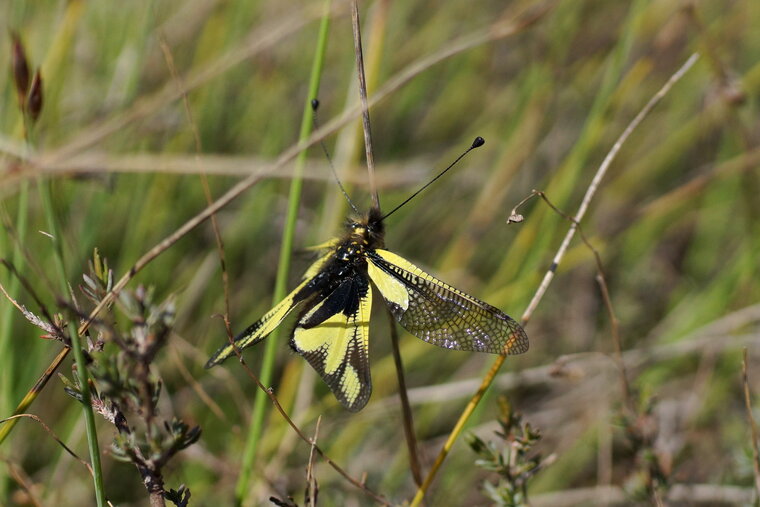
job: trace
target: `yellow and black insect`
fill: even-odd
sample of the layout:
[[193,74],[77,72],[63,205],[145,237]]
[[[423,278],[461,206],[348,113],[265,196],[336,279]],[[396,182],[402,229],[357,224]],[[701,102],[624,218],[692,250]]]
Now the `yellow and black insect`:
[[[344,407],[353,412],[361,410],[368,402],[371,392],[369,357],[369,327],[373,285],[378,290],[398,322],[411,334],[431,344],[454,350],[485,352],[504,355],[524,353],[528,348],[528,338],[519,324],[503,312],[431,276],[400,256],[384,249],[384,219],[410,200],[454,165],[456,161],[434,179],[385,216],[376,206],[360,218],[349,219],[344,235],[320,246],[324,253],[304,274],[301,284],[271,310],[235,338],[235,345],[239,350],[254,345],[264,339],[297,307],[302,308],[290,340],[291,347],[306,359],[321,376]],[[233,345],[227,344],[216,351],[206,364],[208,369],[234,354]],[[485,141],[478,136],[470,148],[456,160],[461,159],[467,152],[482,145]]]

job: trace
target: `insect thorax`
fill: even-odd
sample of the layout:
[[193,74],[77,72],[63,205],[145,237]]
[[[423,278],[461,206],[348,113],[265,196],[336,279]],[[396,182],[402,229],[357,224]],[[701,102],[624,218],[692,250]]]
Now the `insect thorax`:
[[336,259],[350,262],[355,261],[355,262],[364,261],[365,252],[384,247],[384,227],[381,218],[381,214],[378,209],[372,208],[367,214],[357,219],[349,219],[346,228],[346,234],[340,242],[336,251]]

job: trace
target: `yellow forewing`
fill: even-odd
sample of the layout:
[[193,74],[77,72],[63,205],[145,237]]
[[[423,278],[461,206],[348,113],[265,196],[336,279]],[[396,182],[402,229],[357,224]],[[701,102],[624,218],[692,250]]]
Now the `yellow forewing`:
[[[401,257],[387,250],[378,249],[368,253],[368,273],[386,300],[396,320],[410,333],[427,342],[447,349],[486,352],[503,355],[523,353],[528,349],[528,339],[523,329],[518,323],[498,309],[437,279]],[[402,290],[406,294],[406,298],[401,294]]]
[[[403,310],[408,309],[409,299],[408,293],[403,283],[394,277],[384,272],[372,262],[367,263],[369,276],[384,298],[389,302],[396,304]],[[378,249],[378,255],[381,252],[385,253],[387,252]],[[403,261],[402,257],[396,256],[397,257]]]
[[[397,266],[415,275],[427,280],[433,280],[438,283],[448,286],[436,279],[431,275],[425,272],[404,258],[390,251],[381,249],[376,249],[375,253],[389,263]],[[408,292],[404,285],[393,277],[387,276],[398,283],[403,291]],[[383,271],[372,263],[368,263],[373,265],[374,270],[382,272]]]
[[[295,297],[316,274],[330,258],[331,253],[327,253],[321,257],[308,268],[301,284],[260,319],[235,338],[235,347],[240,350],[253,345],[268,336],[301,301],[295,301]],[[216,365],[235,354],[234,347],[229,342],[215,352],[206,364],[206,369]]]

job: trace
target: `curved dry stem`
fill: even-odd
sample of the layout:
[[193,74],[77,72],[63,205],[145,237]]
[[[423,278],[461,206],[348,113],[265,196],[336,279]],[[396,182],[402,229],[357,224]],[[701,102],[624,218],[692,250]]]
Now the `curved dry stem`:
[[21,414],[17,414],[0,420],[0,424],[10,421],[24,418],[28,418],[40,424],[43,428],[51,437],[54,440],[71,456],[85,466],[91,476],[95,476],[91,465],[87,461],[80,457],[61,440],[49,426],[36,415],[27,413],[23,413]]
[[[663,86],[649,101],[629,124],[614,144],[595,174],[573,219],[574,220],[554,257],[550,267],[521,318],[521,323],[524,327],[529,321],[555,275],[557,267],[562,260],[578,228],[577,224],[583,219],[591,202],[612,162],[629,136],[655,106],[669,91],[672,87],[694,64],[700,55],[694,53],[686,61],[669,79]],[[461,431],[492,382],[507,356],[499,356],[484,377],[478,390],[472,397],[463,411],[438,455],[422,486],[418,489],[411,503],[412,507],[420,505],[429,487]]]

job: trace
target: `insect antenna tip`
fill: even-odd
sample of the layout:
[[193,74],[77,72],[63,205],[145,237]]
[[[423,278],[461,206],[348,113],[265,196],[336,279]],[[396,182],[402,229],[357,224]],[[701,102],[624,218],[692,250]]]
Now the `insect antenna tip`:
[[472,144],[471,149],[474,149],[479,147],[485,144],[485,141],[483,137],[477,136],[474,140]]
[[311,106],[313,111],[317,111],[318,108],[320,104],[319,100],[315,98],[314,98],[312,99],[311,100]]

